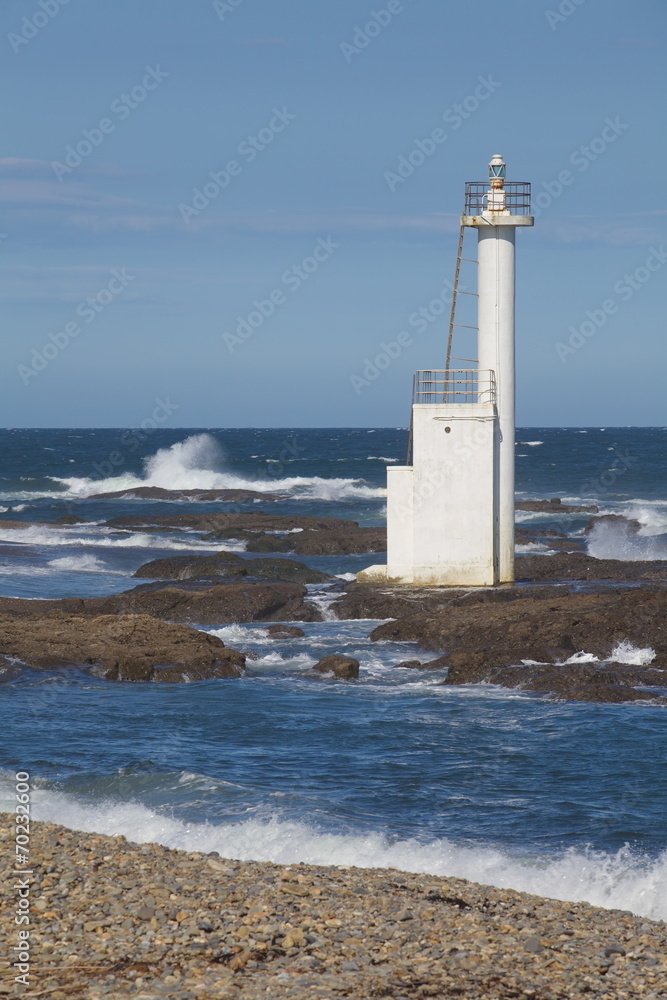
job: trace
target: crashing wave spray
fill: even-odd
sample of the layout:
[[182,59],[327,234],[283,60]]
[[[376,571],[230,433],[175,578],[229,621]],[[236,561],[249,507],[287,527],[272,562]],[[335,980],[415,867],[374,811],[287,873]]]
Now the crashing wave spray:
[[172,490],[198,489],[207,490],[225,489],[248,490],[270,493],[284,493],[296,499],[318,499],[332,501],[348,498],[367,498],[383,496],[385,491],[367,486],[363,480],[345,479],[327,479],[319,477],[300,477],[248,479],[225,468],[225,455],[219,444],[211,434],[196,434],[167,448],[162,448],[144,460],[144,478],[128,473],[106,479],[74,478],[57,480],[66,485],[70,494],[79,497],[149,486]]

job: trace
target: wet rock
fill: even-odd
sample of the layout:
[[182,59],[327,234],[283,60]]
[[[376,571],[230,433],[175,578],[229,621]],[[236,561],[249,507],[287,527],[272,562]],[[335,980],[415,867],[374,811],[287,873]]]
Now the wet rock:
[[93,675],[105,679],[131,682],[199,680],[208,677],[240,677],[244,671],[245,657],[235,650],[229,648],[218,638],[181,625],[167,624],[147,615],[106,615],[89,618],[60,614],[38,615],[18,617],[0,616],[0,654],[17,659],[30,666],[40,667],[76,665],[87,666]]
[[312,667],[314,671],[325,674],[332,673],[337,679],[348,680],[357,679],[359,675],[359,661],[353,658],[335,654],[323,658]]
[[412,669],[423,669],[421,661],[417,660],[408,660],[395,664],[395,668]]
[[154,560],[141,566],[133,575],[138,578],[148,578],[156,580],[202,580],[240,578],[311,583],[327,582],[330,578],[328,574],[313,570],[301,563],[287,559],[244,559],[233,553],[223,551],[214,555],[206,556],[180,556]]
[[241,502],[249,500],[275,501],[284,499],[284,495],[274,494],[242,489],[200,490],[194,489],[172,490],[155,487],[138,487],[130,489],[90,495],[87,499],[97,500],[108,499],[136,499],[201,502],[219,501],[224,502]]
[[0,598],[0,613],[19,617],[51,612],[60,612],[87,617],[106,615],[148,614],[158,619],[187,624],[210,625],[258,621],[321,621],[321,612],[307,600],[307,591],[304,586],[293,583],[227,583],[211,584],[184,581],[180,584],[167,585],[163,583],[147,584],[126,592],[108,597],[82,599],[38,600]]
[[596,505],[576,505],[563,503],[560,498],[553,498],[549,500],[520,501],[515,504],[515,509],[521,511],[528,511],[554,513],[557,515],[566,513],[598,513],[599,509]]
[[60,525],[73,525],[80,524],[89,523],[86,519],[82,518],[72,515],[63,515],[58,517],[54,523]]
[[347,528],[343,531],[329,530],[306,530],[302,533],[289,536],[294,552],[301,555],[327,555],[384,552],[387,546],[385,529],[372,527],[357,528]]
[[642,526],[641,522],[635,519],[631,519],[621,515],[609,514],[596,516],[589,519],[585,529],[585,534],[588,535],[602,525],[610,526],[619,528],[623,533],[635,535],[638,534]]
[[288,538],[278,535],[262,533],[249,538],[246,544],[246,551],[255,553],[262,552],[288,552],[293,551],[293,544]]
[[243,530],[259,532],[272,531],[287,532],[297,528],[319,530],[332,530],[339,531],[358,528],[357,523],[350,520],[294,515],[269,515],[262,511],[255,511],[251,513],[229,513],[225,512],[189,513],[163,515],[141,514],[120,516],[105,522],[107,527],[116,527],[143,531],[150,527],[169,531],[182,528],[211,532],[227,529]]
[[298,627],[284,624],[275,624],[266,628],[266,634],[273,638],[296,638],[305,636],[305,632]]
[[[426,597],[427,611],[414,611],[418,599],[414,597],[413,612],[379,626],[371,633],[371,640],[412,641],[442,654],[437,661],[423,666],[448,669],[446,684],[492,683],[534,691],[551,692],[572,700],[612,702],[653,699],[664,701],[662,689],[667,688],[667,587],[643,587],[572,593],[550,588],[512,589],[508,600],[488,601],[471,594],[437,610]],[[575,656],[582,650],[600,662],[584,663]],[[630,662],[605,664],[613,655]]]
[[[106,521],[107,527],[144,531],[167,531],[188,528],[206,533],[206,539],[238,538],[246,541],[249,551],[292,551],[300,555],[317,555],[382,552],[386,550],[386,531],[384,527],[360,527],[356,522],[344,519],[272,515],[260,511],[249,514],[223,513],[164,515],[126,515]],[[274,532],[281,533],[284,537],[269,534]]]
[[624,582],[646,580],[667,580],[667,561],[652,560],[640,561],[629,561],[610,559],[598,559],[581,552],[559,552],[550,556],[527,554],[517,556],[515,563],[516,582],[564,581],[611,580]]

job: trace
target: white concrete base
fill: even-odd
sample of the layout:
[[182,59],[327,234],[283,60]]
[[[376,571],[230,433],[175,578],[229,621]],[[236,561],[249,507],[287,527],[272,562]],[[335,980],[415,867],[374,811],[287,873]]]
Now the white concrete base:
[[387,523],[388,548],[387,567],[373,566],[357,575],[358,582],[400,584],[420,586],[493,586],[499,583],[498,552],[498,425],[495,407],[492,403],[430,403],[413,405],[413,438],[414,466],[388,468]]
[[356,577],[356,583],[378,584],[387,583],[387,566],[378,564],[368,567],[364,570],[359,572]]

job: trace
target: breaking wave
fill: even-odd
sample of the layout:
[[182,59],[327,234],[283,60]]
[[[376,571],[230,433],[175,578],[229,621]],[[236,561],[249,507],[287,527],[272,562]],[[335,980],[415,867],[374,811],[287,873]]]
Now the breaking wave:
[[133,531],[129,532],[101,528],[96,532],[66,530],[38,525],[15,529],[9,528],[3,529],[0,521],[0,541],[28,544],[34,546],[91,548],[138,549],[212,552],[227,551],[245,551],[245,542],[238,543],[218,541],[210,542],[202,541],[196,536],[182,531],[177,537]]
[[631,511],[628,514],[633,520],[627,518],[608,521],[602,520],[593,526],[589,536],[587,546],[589,555],[599,559],[613,559],[625,561],[667,560],[667,535],[654,533],[650,530],[664,531],[665,525],[660,516],[646,517],[643,510]]
[[625,909],[652,919],[667,919],[667,851],[653,858],[626,847],[614,853],[584,847],[570,849],[551,856],[518,857],[507,850],[490,846],[459,844],[447,838],[427,840],[394,838],[378,832],[337,833],[276,813],[266,817],[217,824],[189,822],[167,816],[137,802],[85,801],[67,793],[44,789],[33,790],[34,819],[62,824],[72,829],[111,835],[125,835],[131,842],[156,843],[186,851],[217,852],[225,858],[289,864],[299,863],[400,869],[407,872],[450,876],[567,901],[585,901],[602,907]]
[[141,487],[158,487],[170,490],[198,489],[207,490],[223,489],[252,490],[262,493],[283,493],[295,499],[315,499],[333,501],[350,498],[371,498],[385,495],[385,490],[368,486],[363,479],[308,477],[267,477],[250,479],[228,470],[222,448],[210,434],[196,434],[167,448],[161,449],[144,460],[144,477],[128,473],[100,480],[85,478],[68,478],[55,480],[67,487],[67,495],[85,498],[94,494],[129,490]]

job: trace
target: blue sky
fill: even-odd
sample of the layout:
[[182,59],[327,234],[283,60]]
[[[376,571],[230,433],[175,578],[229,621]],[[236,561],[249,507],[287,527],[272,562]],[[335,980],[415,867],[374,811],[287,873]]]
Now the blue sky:
[[[534,229],[518,232],[518,423],[525,426],[664,425],[665,291],[667,272],[667,212],[664,193],[665,0],[506,0],[472,0],[464,4],[433,0],[343,0],[282,4],[265,0],[6,0],[0,18],[5,109],[0,152],[0,273],[5,353],[0,421],[4,426],[135,426],[166,401],[166,426],[400,426],[408,420],[412,372],[443,365],[447,315],[417,325],[410,317],[436,299],[452,274],[465,180],[483,179],[492,153],[505,154],[509,179],[530,180],[542,206]],[[372,366],[384,343],[394,356],[383,371]],[[462,333],[454,353],[474,358],[470,336]],[[425,161],[397,182],[400,156],[418,163]],[[459,321],[474,324],[471,298],[463,304]],[[475,288],[474,264],[461,275],[467,289]],[[428,143],[434,128],[446,139]]]

